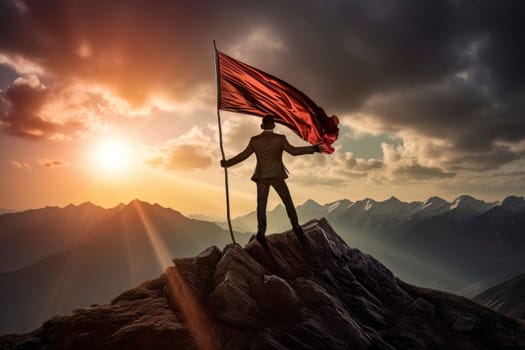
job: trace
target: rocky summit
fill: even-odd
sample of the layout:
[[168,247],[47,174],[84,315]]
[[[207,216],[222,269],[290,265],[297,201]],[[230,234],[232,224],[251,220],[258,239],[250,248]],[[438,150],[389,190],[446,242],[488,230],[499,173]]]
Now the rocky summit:
[[466,298],[440,291],[413,286],[398,279],[383,265],[371,256],[350,247],[335,233],[325,219],[311,221],[303,226],[308,241],[300,243],[291,231],[268,236],[266,248],[254,240],[245,246],[227,245],[223,251],[213,246],[194,258],[178,259],[159,278],[145,282],[115,298],[109,305],[99,305],[75,310],[72,314],[55,317],[45,322],[39,329],[27,334],[13,334],[0,337],[1,349],[239,349],[389,349],[525,349],[525,325],[520,321],[507,317]]

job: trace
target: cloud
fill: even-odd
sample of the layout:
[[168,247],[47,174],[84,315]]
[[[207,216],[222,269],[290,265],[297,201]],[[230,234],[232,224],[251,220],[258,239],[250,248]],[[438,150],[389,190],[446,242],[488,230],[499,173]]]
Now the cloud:
[[[248,144],[251,137],[256,135],[261,132],[260,126],[261,122],[261,118],[257,117],[230,113],[224,113],[222,120],[222,129],[224,146],[228,157],[233,153],[242,151]],[[214,124],[213,126],[209,126],[210,130],[214,131],[217,148],[219,143],[217,126]]]
[[31,169],[31,167],[27,162],[19,161],[10,161],[10,164],[14,167],[18,169]]
[[376,159],[372,158],[368,159],[358,158],[354,157],[353,153],[349,152],[345,152],[345,161],[348,168],[352,170],[361,171],[368,171],[382,168],[384,164],[381,160]]
[[44,74],[44,68],[36,62],[31,60],[27,59],[20,55],[14,55],[10,54],[0,53],[0,64],[2,64],[10,67],[16,71],[16,73],[23,75],[29,75],[33,74],[42,75]]
[[146,164],[152,167],[170,170],[192,171],[205,169],[211,165],[216,157],[212,148],[213,144],[211,136],[205,134],[201,128],[195,126],[189,131],[158,146],[142,146]]
[[27,6],[23,0],[11,0],[7,1],[7,3],[15,8],[20,14],[24,14],[28,11],[28,7]]
[[312,155],[307,155],[296,157],[286,156],[285,161],[289,170],[293,181],[300,183],[307,186],[317,184],[317,185],[340,186],[351,184],[358,179],[365,179],[373,174],[383,170],[384,164],[382,160],[371,158],[367,159],[355,157],[353,153],[343,151],[339,145],[331,155],[317,153]]
[[[215,104],[212,38],[217,40],[219,48],[295,85],[325,108],[328,113],[342,115],[342,123],[363,132],[392,134],[402,140],[403,148],[398,156],[406,160],[389,163],[389,159],[362,162],[340,153],[336,161],[338,169],[363,173],[380,170],[394,177],[414,176],[444,178],[456,172],[495,169],[515,163],[525,156],[515,147],[525,141],[525,79],[525,52],[522,46],[525,23],[519,16],[525,9],[522,1],[498,2],[483,0],[474,2],[448,0],[425,2],[397,0],[386,3],[377,0],[328,2],[295,0],[284,2],[275,0],[256,2],[230,0],[219,2],[150,2],[142,0],[131,3],[117,0],[109,7],[100,5],[98,1],[73,1],[66,6],[62,2],[10,1],[0,3],[0,31],[7,34],[0,38],[0,62],[16,69],[19,74],[36,74],[43,81],[52,81],[69,92],[72,84],[101,87],[116,99],[130,104],[120,115],[135,110],[148,110],[154,97],[172,104],[198,100],[211,105]],[[104,116],[85,123],[71,115],[58,120],[40,112],[55,95],[55,88],[48,84],[45,90],[32,89],[33,100],[25,112],[20,105],[1,117],[4,131],[23,137],[59,137],[84,132],[111,119],[112,104],[102,97]],[[232,134],[224,140],[234,149],[242,146],[241,138]],[[98,115],[95,102],[84,105],[85,110]],[[74,110],[77,105],[64,103],[64,108]],[[166,152],[161,157],[168,164]]]
[[403,177],[409,179],[423,180],[437,178],[446,178],[453,177],[457,174],[450,172],[446,172],[440,168],[434,167],[423,166],[417,163],[402,165],[394,169],[393,172],[394,175]]
[[493,145],[489,151],[483,152],[474,152],[468,153],[450,154],[448,159],[445,164],[452,170],[469,170],[480,171],[496,169],[500,168],[502,166],[520,159],[520,155],[513,151],[511,151],[509,147],[502,145]]
[[62,122],[54,121],[43,116],[42,112],[50,96],[50,91],[37,80],[33,81],[22,80],[18,80],[5,91],[1,94],[0,107],[0,130],[12,135],[32,139],[59,137],[68,134],[74,134],[82,131],[83,127],[81,121],[70,120]]
[[[442,1],[423,6],[411,1],[395,1],[387,5],[372,1],[330,3],[290,1],[284,4],[279,1],[249,2],[231,0],[220,3],[203,2],[198,5],[183,2],[155,3],[139,0],[133,4],[117,1],[112,7],[100,6],[95,2],[74,1],[69,7],[59,3],[43,5],[37,1],[26,2],[30,15],[20,13],[12,6],[5,4],[2,9],[2,33],[12,33],[1,41],[2,49],[30,58],[41,57],[47,71],[60,75],[105,82],[125,97],[136,102],[160,91],[169,93],[172,98],[183,99],[194,94],[201,86],[213,84],[213,53],[210,40],[216,38],[220,48],[227,50],[305,89],[325,105],[338,110],[357,109],[371,94],[390,91],[405,86],[425,84],[468,69],[475,57],[477,65],[488,67],[502,88],[509,88],[516,84],[511,72],[521,71],[523,54],[519,49],[519,25],[505,26],[506,19],[519,12],[520,3],[499,4],[483,1],[474,6],[466,2]],[[472,48],[482,38],[489,38],[473,53]],[[142,16],[146,8],[150,16]]]
[[54,159],[48,158],[44,158],[46,159],[39,159],[38,162],[41,166],[48,168],[53,168],[66,166],[68,164],[67,163],[61,160]]
[[18,137],[35,140],[43,139],[66,140],[86,137],[113,124],[122,123],[126,120],[137,118],[141,119],[150,115],[152,111],[171,107],[161,100],[153,99],[145,105],[136,108],[130,105],[127,101],[117,97],[108,90],[99,86],[80,83],[73,83],[66,85],[57,85],[47,86],[43,84],[37,75],[31,74],[18,78],[4,91],[0,91],[0,131]]
[[384,161],[386,170],[383,175],[385,180],[396,182],[405,182],[434,179],[437,180],[447,178],[455,177],[457,173],[449,171],[439,160],[442,155],[438,154],[440,150],[444,149],[447,145],[442,145],[431,140],[410,140],[412,141],[396,146],[385,143],[381,145],[384,157]]
[[212,164],[212,159],[200,146],[196,145],[179,145],[171,149],[171,153],[169,156],[169,160],[167,165],[166,165],[168,169],[204,169]]

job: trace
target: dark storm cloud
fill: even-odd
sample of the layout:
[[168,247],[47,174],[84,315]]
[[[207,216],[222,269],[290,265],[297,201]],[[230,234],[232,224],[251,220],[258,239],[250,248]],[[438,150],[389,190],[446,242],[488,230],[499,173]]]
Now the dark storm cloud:
[[25,12],[8,0],[0,4],[0,50],[36,60],[53,76],[90,80],[107,84],[117,93],[132,102],[141,103],[151,94],[160,91],[169,93],[172,98],[182,99],[189,98],[204,85],[213,86],[214,67],[211,40],[216,38],[221,49],[243,42],[253,31],[262,28],[274,34],[266,39],[280,41],[284,49],[267,53],[261,45],[255,45],[249,63],[278,76],[302,89],[330,113],[372,112],[379,122],[392,131],[407,130],[449,141],[461,154],[497,153],[495,142],[519,142],[525,138],[525,119],[523,115],[525,95],[525,39],[524,2],[519,0],[499,1],[421,1],[417,0],[317,1],[154,1],[61,1],[45,2],[34,0],[25,2]]
[[520,158],[520,154],[510,151],[506,146],[494,146],[490,151],[477,153],[461,154],[451,158],[447,163],[449,169],[454,170],[484,170],[495,169],[505,164]]
[[371,98],[362,110],[371,113],[384,122],[386,128],[392,131],[402,129],[416,130],[426,135],[453,141],[459,150],[490,150],[494,140],[507,141],[512,142],[521,140],[525,135],[525,124],[522,117],[522,108],[523,102],[516,100],[505,101],[492,98],[484,89],[483,85],[479,85],[475,82],[469,82],[459,79],[446,81],[433,85],[422,86],[399,91],[380,97]]
[[435,178],[445,178],[454,177],[456,174],[452,172],[446,172],[439,168],[435,167],[422,166],[422,165],[415,163],[416,164],[404,165],[397,168],[392,173],[397,177],[408,179],[425,180]]

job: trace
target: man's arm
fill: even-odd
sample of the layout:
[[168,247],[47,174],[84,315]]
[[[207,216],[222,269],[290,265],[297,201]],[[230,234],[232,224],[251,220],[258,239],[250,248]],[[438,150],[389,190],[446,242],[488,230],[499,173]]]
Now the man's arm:
[[250,156],[254,151],[251,142],[251,140],[248,145],[242,152],[228,160],[222,161],[221,162],[221,166],[224,167],[230,167],[240,162],[241,162]]
[[321,146],[319,145],[307,146],[299,147],[295,147],[289,144],[285,136],[283,136],[283,146],[285,151],[294,156],[305,154],[311,154],[317,152],[321,152]]

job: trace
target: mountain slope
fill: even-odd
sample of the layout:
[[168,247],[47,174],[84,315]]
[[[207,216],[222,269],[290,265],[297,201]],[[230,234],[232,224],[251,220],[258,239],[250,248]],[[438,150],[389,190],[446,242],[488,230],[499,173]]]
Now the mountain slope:
[[90,203],[85,203],[78,206],[72,205],[62,208],[50,207],[0,215],[0,273],[14,270],[33,263],[49,255],[71,247],[75,242],[83,237],[105,220],[112,214],[112,210],[108,210]]
[[0,275],[0,333],[29,330],[54,314],[70,312],[73,308],[107,302],[118,292],[131,287],[144,280],[160,274],[170,263],[170,257],[176,255],[180,256],[196,254],[211,243],[221,246],[229,242],[229,234],[211,223],[188,219],[174,210],[136,200],[119,208],[111,217],[83,236],[82,240],[74,247],[48,257],[32,265]]
[[423,203],[417,202],[405,203],[394,198],[381,202],[370,199],[355,202],[338,219],[330,221],[343,238],[361,249],[378,257],[404,279],[417,284],[454,292],[467,296],[473,296],[485,289],[524,271],[522,267],[525,263],[525,238],[519,233],[525,230],[525,199],[517,197],[508,197],[499,205],[478,200],[463,194],[450,203],[438,197],[432,197]]
[[168,268],[160,278],[142,284],[118,296],[111,304],[76,310],[73,314],[52,318],[31,334],[0,336],[0,346],[4,349],[159,349],[313,349],[500,349],[519,349],[525,347],[525,327],[517,321],[462,297],[439,291],[412,286],[398,279],[384,266],[372,257],[348,246],[338,237],[324,219],[303,225],[309,244],[301,246],[291,232],[268,237],[269,249],[263,249],[256,241],[245,246],[228,245],[223,252],[213,246],[194,258],[174,260],[175,266]]
[[490,288],[473,298],[476,301],[495,310],[511,317],[521,318],[521,319],[525,320],[525,274],[521,274],[509,280]]

